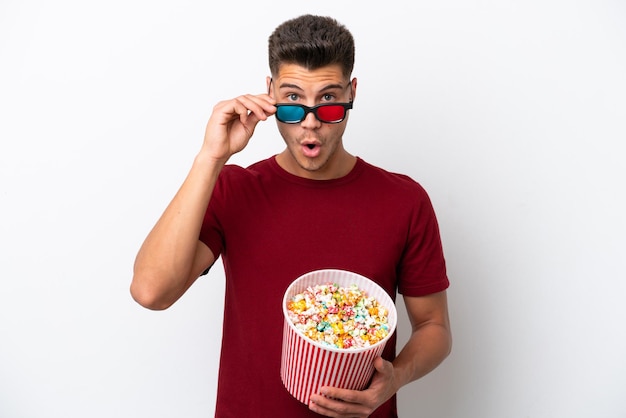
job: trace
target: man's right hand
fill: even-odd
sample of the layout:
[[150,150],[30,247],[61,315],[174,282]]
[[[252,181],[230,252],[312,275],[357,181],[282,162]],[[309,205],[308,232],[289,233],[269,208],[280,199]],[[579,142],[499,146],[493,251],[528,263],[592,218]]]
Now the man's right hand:
[[254,95],[246,94],[233,99],[219,102],[214,108],[206,127],[203,150],[209,158],[224,163],[234,154],[244,149],[252,136],[259,121],[265,120],[276,112],[275,100],[266,94]]

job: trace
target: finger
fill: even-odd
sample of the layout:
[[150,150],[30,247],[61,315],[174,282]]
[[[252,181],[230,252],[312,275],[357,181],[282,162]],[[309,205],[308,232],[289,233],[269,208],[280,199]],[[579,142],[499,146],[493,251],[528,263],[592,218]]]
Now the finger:
[[254,114],[258,120],[265,120],[269,116],[276,112],[273,99],[266,95],[261,95],[257,96],[251,95],[243,95],[236,98],[220,102],[214,107],[213,116],[223,124],[228,124],[234,119],[240,119],[241,123],[246,123],[249,115]]
[[366,397],[362,391],[358,391],[333,387],[321,387],[320,390],[320,394],[327,399],[334,400],[345,403],[353,403],[358,404],[363,403],[366,399]]
[[[266,120],[270,116],[276,112],[275,101],[267,95],[242,95],[235,100],[246,109],[246,116],[254,114],[258,120]],[[244,114],[240,113],[240,118]],[[245,116],[242,120],[242,123],[245,119]]]
[[321,415],[332,417],[367,417],[372,411],[365,406],[358,404],[343,401],[338,399],[335,399],[325,396],[313,394],[310,399],[309,409]]
[[216,123],[224,125],[230,124],[235,119],[247,118],[248,113],[248,109],[240,102],[236,99],[232,99],[234,100],[223,101],[216,104],[213,110],[211,117]]
[[374,361],[373,365],[376,371],[382,374],[389,374],[393,373],[393,364],[390,362],[386,360],[381,357],[377,357]]

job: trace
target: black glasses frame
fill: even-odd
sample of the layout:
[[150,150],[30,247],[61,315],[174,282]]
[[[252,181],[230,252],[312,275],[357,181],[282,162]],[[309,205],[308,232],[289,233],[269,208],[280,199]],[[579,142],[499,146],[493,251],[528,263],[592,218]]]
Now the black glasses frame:
[[[279,103],[275,105],[277,109],[281,107],[298,107],[304,110],[304,113],[301,119],[296,121],[286,121],[281,119],[278,115],[278,111],[277,111],[275,115],[277,120],[283,123],[290,124],[296,124],[300,123],[307,117],[308,113],[313,113],[317,120],[323,123],[331,124],[335,124],[340,123],[344,121],[347,114],[347,110],[353,109],[353,102],[348,102],[346,103],[323,103],[310,107],[302,104],[292,103]],[[329,121],[321,119],[317,113],[318,109],[323,107],[327,107],[329,106],[341,106],[344,110],[343,117],[339,120],[333,121]]]

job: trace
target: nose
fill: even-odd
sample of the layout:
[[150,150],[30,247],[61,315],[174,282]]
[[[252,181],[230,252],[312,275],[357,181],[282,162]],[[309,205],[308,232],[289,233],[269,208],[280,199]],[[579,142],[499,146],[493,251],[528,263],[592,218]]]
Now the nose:
[[309,112],[305,117],[305,119],[300,123],[303,128],[309,129],[313,129],[317,128],[321,126],[321,122],[317,119],[313,113],[314,112]]

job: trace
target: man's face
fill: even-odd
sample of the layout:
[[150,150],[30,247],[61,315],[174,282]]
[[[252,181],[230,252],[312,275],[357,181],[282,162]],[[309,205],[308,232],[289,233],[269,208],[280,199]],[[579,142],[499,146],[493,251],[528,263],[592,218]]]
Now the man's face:
[[[302,122],[291,124],[277,122],[278,128],[287,146],[287,150],[277,157],[279,164],[290,173],[306,178],[319,179],[335,178],[346,174],[345,167],[352,160],[343,147],[342,138],[347,122],[347,116],[342,122],[330,124],[319,121],[313,113],[308,113]],[[326,103],[344,103],[353,101],[356,88],[356,80],[349,81],[343,76],[340,65],[333,65],[314,70],[309,70],[296,64],[283,64],[275,78],[267,80],[270,94],[278,103],[302,104],[310,107]]]

